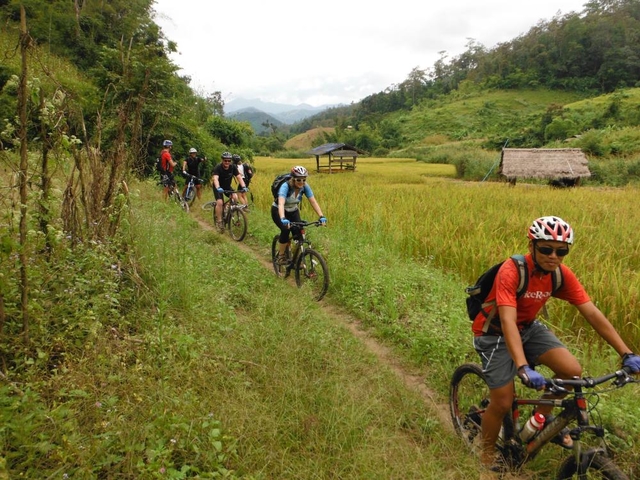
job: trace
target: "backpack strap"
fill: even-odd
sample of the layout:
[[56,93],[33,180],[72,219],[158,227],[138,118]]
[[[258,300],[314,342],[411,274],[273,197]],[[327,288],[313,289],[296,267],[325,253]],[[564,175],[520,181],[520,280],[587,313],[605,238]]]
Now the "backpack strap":
[[[518,269],[519,281],[516,293],[516,298],[520,298],[526,291],[528,284],[528,273],[527,264],[524,255],[517,254],[510,257],[511,259],[516,265]],[[489,306],[493,306],[487,317],[482,332],[487,333],[488,329],[498,310],[496,300],[482,304],[482,310]]]
[[[563,277],[561,267],[562,266],[558,266],[557,269],[550,273],[552,280],[552,295],[563,286]],[[545,320],[549,320],[549,316],[546,304],[541,308],[540,314]]]
[[526,291],[528,284],[528,270],[526,261],[524,255],[518,254],[511,257],[511,258],[518,268],[520,280],[518,286],[516,293],[517,298],[520,298]]
[[563,278],[561,266],[558,266],[556,270],[551,273],[552,277],[552,294],[556,292],[558,290],[563,286]]

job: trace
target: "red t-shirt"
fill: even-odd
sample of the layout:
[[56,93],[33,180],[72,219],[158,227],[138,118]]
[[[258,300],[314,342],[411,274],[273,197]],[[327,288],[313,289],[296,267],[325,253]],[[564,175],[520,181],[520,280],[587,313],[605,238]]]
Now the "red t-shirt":
[[162,166],[165,171],[169,171],[171,174],[173,171],[174,167],[171,163],[172,158],[171,154],[169,150],[162,150],[161,157],[161,162]]
[[[511,306],[517,308],[517,325],[523,326],[535,319],[540,311],[552,295],[552,278],[550,274],[543,275],[534,270],[533,260],[530,253],[525,256],[529,278],[526,292],[519,298],[517,298],[517,290],[519,283],[519,272],[516,263],[510,260],[505,262],[500,268],[496,276],[494,284],[485,301],[489,302],[496,300],[497,306]],[[573,305],[579,305],[587,303],[590,299],[584,288],[569,267],[561,265],[563,284],[552,296],[566,301]],[[474,321],[472,328],[475,336],[483,335],[483,329],[486,317],[481,311]],[[486,308],[487,313],[491,311],[492,305]]]

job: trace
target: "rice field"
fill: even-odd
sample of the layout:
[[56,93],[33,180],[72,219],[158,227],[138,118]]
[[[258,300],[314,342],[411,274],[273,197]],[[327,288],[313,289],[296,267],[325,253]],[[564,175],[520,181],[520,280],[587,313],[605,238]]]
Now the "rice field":
[[[454,180],[454,166],[426,164],[410,159],[358,158],[356,171],[333,174],[317,174],[315,158],[293,160],[258,157],[254,161],[257,173],[252,184],[260,208],[267,210],[271,201],[269,187],[274,174],[289,170],[292,165],[303,165],[311,171],[309,181],[332,227],[353,230],[368,244],[398,254],[409,263],[428,263],[458,276],[466,284],[473,282],[481,272],[493,264],[515,253],[527,253],[526,231],[532,220],[543,215],[557,215],[569,222],[576,232],[576,244],[564,262],[575,271],[594,301],[627,339],[632,340],[635,347],[640,349],[640,331],[635,311],[639,308],[640,273],[640,213],[637,188],[608,188],[582,187],[571,189],[554,189],[545,185],[466,182]],[[574,320],[575,310],[558,301],[560,323],[568,327]]]

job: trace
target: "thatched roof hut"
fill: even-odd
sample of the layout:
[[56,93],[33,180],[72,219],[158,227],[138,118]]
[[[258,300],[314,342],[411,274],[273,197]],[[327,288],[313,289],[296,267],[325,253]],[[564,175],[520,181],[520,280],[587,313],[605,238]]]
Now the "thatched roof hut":
[[533,178],[555,180],[571,180],[575,182],[582,178],[591,176],[588,166],[588,161],[585,154],[579,148],[537,149],[528,149],[506,148],[502,150],[499,173],[513,181],[517,178]]
[[[315,148],[305,153],[316,156],[317,171],[322,172],[324,171],[330,173],[346,171],[355,171],[356,165],[356,161],[359,155],[365,154],[366,152],[348,144],[340,143],[328,143]],[[321,165],[320,156],[328,155],[328,163],[325,165]]]

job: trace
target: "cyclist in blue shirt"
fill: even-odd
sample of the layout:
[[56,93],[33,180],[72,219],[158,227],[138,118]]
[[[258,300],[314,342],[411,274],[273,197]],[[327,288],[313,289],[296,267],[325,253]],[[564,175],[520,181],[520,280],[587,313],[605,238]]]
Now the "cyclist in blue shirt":
[[286,264],[288,260],[286,257],[286,249],[289,242],[290,234],[290,222],[300,222],[301,219],[299,207],[303,197],[306,197],[314,210],[319,217],[319,221],[326,226],[326,220],[310,186],[307,183],[308,172],[306,168],[301,166],[294,166],[291,171],[291,178],[280,186],[277,197],[273,204],[271,209],[272,219],[281,231],[278,243],[278,252],[277,261],[282,264]]

